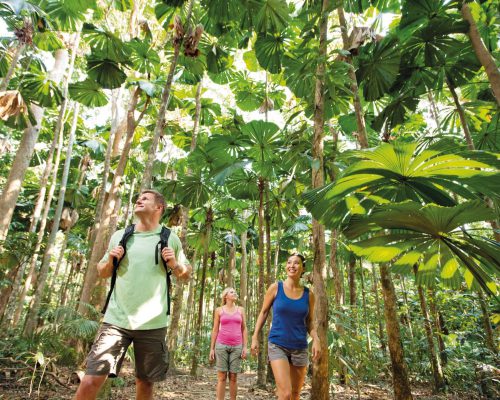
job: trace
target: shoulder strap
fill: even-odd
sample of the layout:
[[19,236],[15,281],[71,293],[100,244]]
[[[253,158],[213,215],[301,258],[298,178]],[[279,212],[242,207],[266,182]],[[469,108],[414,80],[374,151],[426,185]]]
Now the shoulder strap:
[[113,257],[113,270],[111,279],[110,288],[107,296],[106,301],[102,310],[102,314],[105,314],[116,282],[117,272],[118,267],[120,263],[124,258],[126,253],[126,244],[129,239],[133,234],[135,230],[135,224],[127,226],[122,237],[119,242],[119,246],[123,247],[124,251],[123,256],[119,259]]
[[[158,254],[166,247],[168,247],[168,242],[171,231],[168,227],[162,226],[160,234],[160,240],[155,250],[155,260],[158,265]],[[167,315],[170,315],[171,305],[171,271],[161,256],[164,267],[166,271],[167,295]],[[158,251],[158,246],[160,247],[159,252]]]

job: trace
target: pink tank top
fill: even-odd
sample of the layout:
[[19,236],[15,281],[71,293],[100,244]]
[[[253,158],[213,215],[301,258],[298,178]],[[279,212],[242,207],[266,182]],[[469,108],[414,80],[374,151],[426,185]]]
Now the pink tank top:
[[242,316],[238,307],[235,312],[230,314],[224,311],[224,307],[221,307],[220,323],[219,330],[216,342],[224,345],[235,346],[241,345],[243,343],[242,330]]

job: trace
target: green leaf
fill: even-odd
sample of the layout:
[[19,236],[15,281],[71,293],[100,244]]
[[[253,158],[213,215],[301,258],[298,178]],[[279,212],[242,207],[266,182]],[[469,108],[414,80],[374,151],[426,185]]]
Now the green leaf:
[[397,37],[389,36],[376,43],[372,42],[362,47],[358,57],[359,67],[356,74],[358,82],[362,83],[364,98],[371,101],[381,98],[384,94],[388,92],[398,75],[401,56]]
[[266,33],[268,32],[275,33],[283,31],[288,25],[290,18],[287,4],[285,0],[253,0],[252,6],[255,17],[254,18],[254,26],[256,31]]
[[243,59],[247,68],[250,72],[257,72],[260,70],[259,63],[256,56],[255,51],[251,50],[250,50],[243,53]]
[[41,73],[26,73],[23,77],[20,87],[20,91],[24,99],[35,103],[43,107],[51,107],[59,105],[63,99],[61,91],[55,82],[49,79],[47,74]]
[[255,53],[261,67],[267,70],[271,73],[276,74],[281,71],[281,61],[284,54],[285,37],[281,34],[270,34],[260,33],[255,43]]
[[46,32],[41,32],[33,36],[33,43],[38,49],[51,52],[59,49],[63,49],[65,47],[63,43],[54,33],[49,31],[44,31]]
[[69,94],[72,99],[88,107],[101,107],[107,104],[108,100],[102,89],[95,81],[87,79],[87,80],[74,83],[70,84],[68,88]]
[[96,58],[92,54],[87,57],[87,71],[89,78],[94,80],[104,88],[109,89],[114,89],[120,87],[125,81],[127,77],[125,73],[120,68],[118,64],[114,60]]

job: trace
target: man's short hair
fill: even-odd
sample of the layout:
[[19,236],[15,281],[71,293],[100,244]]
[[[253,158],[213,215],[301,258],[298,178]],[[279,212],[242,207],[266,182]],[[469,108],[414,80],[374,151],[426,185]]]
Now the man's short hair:
[[140,194],[140,195],[146,193],[152,193],[154,196],[155,204],[160,205],[162,209],[161,214],[162,215],[163,215],[166,209],[166,202],[164,196],[159,192],[155,190],[151,189],[146,189],[148,190],[143,190]]

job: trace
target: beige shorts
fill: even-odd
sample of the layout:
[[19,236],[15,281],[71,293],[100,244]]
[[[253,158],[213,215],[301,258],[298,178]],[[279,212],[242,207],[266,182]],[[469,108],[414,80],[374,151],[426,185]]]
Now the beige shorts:
[[216,366],[218,371],[223,372],[228,372],[237,374],[241,372],[241,357],[243,346],[241,345],[234,346],[221,344],[222,343],[216,343],[215,349],[216,359]]
[[151,382],[161,381],[165,379],[169,364],[167,347],[165,342],[166,328],[162,328],[150,330],[130,330],[118,327],[104,322],[98,332],[87,359],[87,363],[86,374],[99,376],[106,375],[110,377],[117,377],[128,347],[133,343],[135,360],[135,369],[137,378]]

